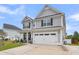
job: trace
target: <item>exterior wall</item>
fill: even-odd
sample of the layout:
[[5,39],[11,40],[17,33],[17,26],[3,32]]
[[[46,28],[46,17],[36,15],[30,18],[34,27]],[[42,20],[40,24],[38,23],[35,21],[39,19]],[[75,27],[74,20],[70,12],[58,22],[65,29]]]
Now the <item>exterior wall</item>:
[[40,28],[41,26],[41,21],[37,21],[35,26],[37,27],[35,28]]
[[[48,17],[44,18],[36,19],[37,20],[33,22],[34,26],[32,27],[37,28],[41,28],[41,20],[43,20],[48,19],[48,20],[52,18],[53,18],[53,25],[50,27],[55,26],[62,26],[63,22],[61,24],[61,21],[63,21],[63,17],[61,20],[61,16],[56,16],[58,17]],[[48,27],[49,27],[49,26],[48,25]]]
[[53,17],[53,26],[62,26],[61,23],[61,19],[62,21],[61,16],[56,16],[58,17]]
[[64,41],[62,40],[64,40],[63,31],[64,30],[60,30],[60,43],[62,46]]
[[33,22],[34,25],[33,28],[41,28],[41,21],[40,20],[38,21]]
[[16,40],[20,39],[23,39],[23,35],[21,34],[19,34],[21,33],[15,30],[7,29],[3,29],[7,36],[5,37],[10,39],[13,40],[18,39]]

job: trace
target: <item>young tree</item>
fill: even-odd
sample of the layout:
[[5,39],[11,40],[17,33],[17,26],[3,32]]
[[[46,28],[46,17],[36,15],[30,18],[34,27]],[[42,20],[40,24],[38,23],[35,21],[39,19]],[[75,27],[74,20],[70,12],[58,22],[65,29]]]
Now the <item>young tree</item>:
[[79,35],[77,31],[75,31],[73,37],[73,39],[75,39],[79,40]]
[[79,39],[79,35],[77,31],[75,31],[72,38],[72,43],[77,44],[78,44]]

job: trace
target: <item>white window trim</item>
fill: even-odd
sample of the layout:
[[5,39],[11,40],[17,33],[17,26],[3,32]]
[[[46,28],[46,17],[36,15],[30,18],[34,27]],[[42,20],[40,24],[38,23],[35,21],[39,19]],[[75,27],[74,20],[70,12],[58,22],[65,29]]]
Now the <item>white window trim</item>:
[[[48,19],[44,19],[43,22],[45,20],[46,24],[46,26],[42,26],[45,27],[51,27],[53,25],[47,25],[47,21]],[[49,20],[51,19],[50,17]]]

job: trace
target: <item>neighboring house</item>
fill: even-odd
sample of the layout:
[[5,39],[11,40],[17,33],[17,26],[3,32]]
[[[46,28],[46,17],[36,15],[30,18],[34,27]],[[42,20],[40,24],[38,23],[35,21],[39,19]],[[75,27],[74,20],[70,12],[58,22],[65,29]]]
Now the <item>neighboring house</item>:
[[5,37],[6,33],[1,29],[0,30],[0,39],[3,39]]
[[4,37],[12,40],[16,40],[14,39],[18,40],[23,38],[23,36],[21,32],[22,30],[19,28],[13,25],[7,24],[3,24],[3,30],[6,34],[6,37]]
[[72,44],[72,39],[64,39],[64,44]]
[[26,42],[32,41],[33,44],[53,44],[62,45],[64,42],[64,38],[66,31],[65,17],[64,13],[58,11],[58,10],[47,5],[45,5],[43,9],[37,16],[35,19],[33,19],[27,16],[23,19],[22,24],[23,22],[23,30],[24,36],[24,40],[28,41]]

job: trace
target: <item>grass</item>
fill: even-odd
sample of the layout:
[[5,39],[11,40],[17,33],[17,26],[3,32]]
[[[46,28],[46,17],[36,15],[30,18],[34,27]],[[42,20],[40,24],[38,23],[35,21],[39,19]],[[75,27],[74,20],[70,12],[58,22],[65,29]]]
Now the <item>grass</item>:
[[79,42],[78,44],[65,44],[68,45],[75,46],[79,46]]
[[24,45],[20,42],[8,41],[1,41],[0,44],[0,51],[12,48],[21,46]]
[[79,44],[66,44],[68,45],[75,46],[79,46]]

